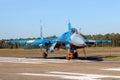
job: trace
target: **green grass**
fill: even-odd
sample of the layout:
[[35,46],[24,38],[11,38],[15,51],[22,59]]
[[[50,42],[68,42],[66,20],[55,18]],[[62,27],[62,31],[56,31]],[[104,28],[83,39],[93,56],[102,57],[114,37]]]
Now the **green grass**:
[[[105,47],[93,47],[89,48],[86,48],[86,54],[88,55],[95,56],[93,55],[98,55],[103,56],[103,59],[106,60],[120,61],[120,48],[118,47],[109,47],[111,48]],[[37,55],[35,54],[41,54],[40,49],[31,49],[27,50],[21,49],[0,49],[0,56],[5,56],[3,55],[7,56],[12,55],[16,55],[21,56],[23,53],[23,57],[25,55],[33,54]],[[55,51],[56,54],[67,54],[67,50],[58,50],[60,51]],[[81,48],[80,50],[79,48],[78,53],[80,53],[80,55],[83,54],[83,50]]]
[[[106,47],[92,47],[90,48],[86,48],[86,50],[87,54],[92,53],[120,53],[120,48],[118,47],[113,47],[115,48],[111,47],[110,48]],[[22,49],[0,49],[0,53],[40,53],[40,49],[30,49],[26,50]],[[59,50],[61,51],[57,51],[54,53],[67,53],[67,50]],[[81,49],[78,50],[79,53],[83,53],[83,50]],[[45,51],[45,50],[44,49],[44,51]]]
[[0,49],[0,54],[20,54],[33,53],[40,53],[40,50],[38,49],[32,49],[28,50],[20,49]]

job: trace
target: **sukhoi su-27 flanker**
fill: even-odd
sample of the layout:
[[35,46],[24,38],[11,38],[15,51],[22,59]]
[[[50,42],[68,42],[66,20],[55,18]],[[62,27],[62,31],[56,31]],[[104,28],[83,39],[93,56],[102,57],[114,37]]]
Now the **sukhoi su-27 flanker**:
[[[78,49],[83,49],[83,51],[85,58],[87,58],[86,55],[85,48],[87,44],[101,43],[105,42],[109,43],[112,41],[110,40],[92,40],[84,39],[82,35],[78,32],[76,28],[72,28],[70,21],[68,24],[68,31],[64,33],[59,37],[55,38],[43,39],[42,34],[42,27],[41,30],[41,39],[33,40],[14,40],[8,41],[14,44],[18,43],[19,44],[30,44],[24,47],[26,49],[40,48],[40,52],[41,50],[43,53],[43,58],[47,58],[49,49],[51,52],[55,52],[53,51],[58,50],[61,48],[67,50],[66,54],[67,53],[66,59],[70,60],[70,59],[79,57],[78,56],[77,48]],[[42,51],[42,48],[45,48],[46,49],[45,52]]]

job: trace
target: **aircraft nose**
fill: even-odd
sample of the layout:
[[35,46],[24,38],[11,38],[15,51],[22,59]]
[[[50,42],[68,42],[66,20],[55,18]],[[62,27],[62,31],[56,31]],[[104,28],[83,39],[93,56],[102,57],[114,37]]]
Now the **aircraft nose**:
[[80,47],[86,46],[85,42],[84,44],[84,38],[79,34],[75,33],[70,37],[72,44],[73,44]]

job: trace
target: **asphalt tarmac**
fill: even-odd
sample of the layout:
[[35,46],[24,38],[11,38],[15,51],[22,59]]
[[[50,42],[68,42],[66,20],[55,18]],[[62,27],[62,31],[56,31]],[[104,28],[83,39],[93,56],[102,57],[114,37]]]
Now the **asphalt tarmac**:
[[5,56],[1,56],[0,59],[0,80],[120,80],[120,61],[111,61],[93,60],[77,59],[69,60],[63,59],[65,58],[59,59],[62,57],[52,58],[54,57],[46,59],[36,57],[29,57],[9,56],[11,57]]
[[119,55],[120,49],[118,48],[109,48],[111,49],[105,48],[87,48],[87,59],[85,59],[83,53],[82,55],[82,51],[79,51],[80,54],[79,55],[78,59],[66,60],[66,55],[67,55],[65,51],[62,51],[49,54],[47,59],[43,59],[42,56],[42,55],[39,50],[30,50],[16,49],[10,50],[12,49],[1,49],[0,52],[0,80],[120,80],[120,60],[107,60],[107,58],[105,57],[112,56],[118,56],[119,59],[120,53]]

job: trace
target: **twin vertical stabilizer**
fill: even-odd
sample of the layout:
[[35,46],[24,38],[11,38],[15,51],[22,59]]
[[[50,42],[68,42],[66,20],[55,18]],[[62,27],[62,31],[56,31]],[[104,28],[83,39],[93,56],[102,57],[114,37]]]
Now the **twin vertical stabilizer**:
[[43,30],[41,25],[40,30],[40,39],[43,40]]
[[69,20],[68,27],[68,31],[71,31],[72,26],[71,25],[70,21]]
[[[43,30],[41,25],[40,27],[40,39],[44,40],[43,39]],[[68,23],[68,31],[71,31],[72,27],[70,21]]]

